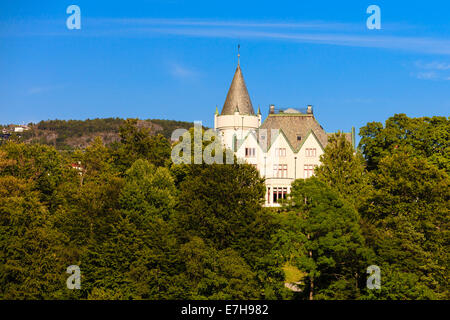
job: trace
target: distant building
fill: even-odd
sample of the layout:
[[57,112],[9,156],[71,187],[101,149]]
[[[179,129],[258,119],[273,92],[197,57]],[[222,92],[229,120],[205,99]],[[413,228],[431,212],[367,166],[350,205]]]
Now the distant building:
[[29,127],[24,125],[19,125],[21,126],[15,126],[14,128],[14,132],[20,132],[18,133],[26,131],[30,129]]
[[[332,133],[326,133],[322,126],[316,120],[313,113],[313,108],[310,104],[303,110],[293,108],[281,109],[276,109],[274,105],[270,105],[268,117],[262,122],[260,108],[255,115],[250,97],[248,93],[239,62],[220,115],[216,107],[214,119],[214,128],[220,133],[224,146],[232,150],[237,157],[256,167],[266,182],[265,206],[278,206],[278,200],[285,199],[290,192],[291,183],[297,178],[307,178],[313,175],[315,167],[320,165],[320,158],[328,141],[328,136]],[[355,146],[355,136],[354,127],[350,133],[345,133],[348,140]]]

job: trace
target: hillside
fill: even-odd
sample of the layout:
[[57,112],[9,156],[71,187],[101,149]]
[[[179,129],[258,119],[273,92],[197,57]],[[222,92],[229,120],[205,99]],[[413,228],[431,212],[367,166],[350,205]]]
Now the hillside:
[[[20,134],[21,140],[30,143],[38,143],[52,145],[59,149],[69,149],[84,148],[97,136],[101,136],[105,144],[110,144],[119,140],[119,128],[125,120],[120,118],[95,118],[97,119],[77,120],[53,120],[41,121],[36,124],[29,124],[29,130]],[[139,120],[138,125],[144,127],[150,128],[151,134],[161,134],[169,139],[173,131],[178,128],[183,128],[188,129],[193,126],[193,123],[180,121],[170,120],[151,119],[147,120]]]

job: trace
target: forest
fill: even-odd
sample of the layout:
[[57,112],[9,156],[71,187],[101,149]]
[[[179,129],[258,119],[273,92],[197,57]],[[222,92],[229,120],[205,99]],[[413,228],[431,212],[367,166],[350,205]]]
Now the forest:
[[[383,123],[371,122],[359,129],[360,143],[356,151],[340,132],[331,136],[312,178],[295,180],[290,195],[279,208],[263,208],[265,188],[264,180],[253,166],[245,164],[174,164],[171,160],[171,143],[167,136],[153,132],[148,126],[139,126],[137,118],[120,121],[117,141],[107,144],[98,136],[86,147],[62,152],[52,145],[10,139],[0,145],[0,299],[231,299],[370,300],[449,299],[449,223],[450,117],[409,118],[404,114],[395,114]],[[81,289],[69,290],[66,285],[69,265],[79,265],[81,272]],[[367,288],[367,266],[377,265],[381,271],[381,289]],[[298,290],[290,290],[285,283],[293,283]],[[55,127],[58,123],[47,122]]]
[[[71,151],[78,148],[85,148],[93,141],[95,137],[99,136],[106,145],[119,141],[119,128],[124,124],[125,120],[120,118],[94,118],[96,119],[76,120],[47,120],[28,124],[29,130],[16,134],[13,133],[13,139],[20,142],[45,144],[54,146],[56,149],[61,150]],[[152,135],[161,134],[169,140],[174,129],[181,128],[188,129],[193,126],[193,123],[173,120],[148,119],[146,120],[140,120],[135,124],[139,127],[147,127]],[[9,127],[0,125],[0,129]],[[0,136],[0,144],[3,142]]]

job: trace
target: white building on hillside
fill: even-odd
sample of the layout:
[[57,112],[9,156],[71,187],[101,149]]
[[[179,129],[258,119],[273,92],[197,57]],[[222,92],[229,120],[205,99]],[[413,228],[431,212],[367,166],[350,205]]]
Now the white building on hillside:
[[[220,115],[216,107],[214,119],[214,129],[218,131],[222,138],[222,142],[226,148],[232,149],[237,157],[256,167],[266,182],[266,206],[277,206],[278,199],[285,199],[290,190],[291,182],[299,178],[307,178],[313,175],[314,167],[320,165],[320,156],[323,152],[328,140],[328,135],[314,117],[312,106],[307,106],[306,110],[298,110],[293,108],[283,109],[275,109],[274,105],[270,106],[268,117],[262,122],[260,109],[255,113],[245,83],[239,63],[236,70]],[[345,133],[349,141],[355,146],[355,133],[353,127],[351,133]]]

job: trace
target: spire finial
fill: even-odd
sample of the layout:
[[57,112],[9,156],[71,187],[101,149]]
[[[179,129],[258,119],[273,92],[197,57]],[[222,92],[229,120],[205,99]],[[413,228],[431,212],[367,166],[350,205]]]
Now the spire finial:
[[240,44],[238,44],[238,67],[240,64]]

